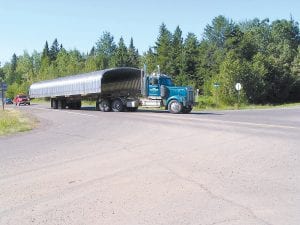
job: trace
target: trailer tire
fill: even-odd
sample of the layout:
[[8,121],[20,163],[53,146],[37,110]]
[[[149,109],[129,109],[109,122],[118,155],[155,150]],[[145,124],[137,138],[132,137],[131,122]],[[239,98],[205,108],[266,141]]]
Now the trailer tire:
[[58,107],[58,100],[56,99],[52,99],[52,103],[51,106],[53,109],[57,109]]
[[119,99],[115,99],[114,101],[113,99],[112,106],[112,110],[115,112],[122,112],[124,110],[124,106],[122,101]]
[[107,99],[105,99],[101,101],[99,106],[100,110],[104,112],[108,112],[111,111],[111,105],[109,100]]
[[66,107],[66,101],[63,99],[58,99],[57,102],[57,108],[60,109],[65,109]]
[[168,110],[170,113],[177,114],[182,112],[183,108],[182,104],[176,100],[171,100],[168,105]]

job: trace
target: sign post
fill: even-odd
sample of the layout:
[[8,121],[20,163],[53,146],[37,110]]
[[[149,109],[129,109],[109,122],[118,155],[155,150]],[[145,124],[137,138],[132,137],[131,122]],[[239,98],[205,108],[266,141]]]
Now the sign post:
[[2,108],[4,112],[4,107],[5,101],[4,97],[5,97],[4,93],[7,89],[7,84],[1,81],[0,89],[1,91],[2,107]]
[[238,92],[238,107],[239,109],[240,101],[240,90],[242,89],[242,85],[240,83],[236,83],[235,86],[235,88]]
[[216,82],[213,84],[213,85],[216,91],[215,90],[216,96],[216,102],[218,108],[219,105],[219,91],[220,83]]

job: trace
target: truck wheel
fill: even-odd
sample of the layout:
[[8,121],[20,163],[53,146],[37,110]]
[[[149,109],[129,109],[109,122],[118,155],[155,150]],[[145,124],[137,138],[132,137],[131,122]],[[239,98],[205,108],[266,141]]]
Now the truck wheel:
[[111,105],[109,100],[105,99],[100,102],[100,106],[99,106],[101,111],[106,112],[112,111],[111,110]]
[[168,105],[168,110],[170,113],[177,114],[182,112],[183,107],[181,103],[180,103],[176,100],[171,100]]
[[115,112],[122,112],[124,110],[124,106],[121,100],[119,99],[115,99],[112,103],[112,110]]

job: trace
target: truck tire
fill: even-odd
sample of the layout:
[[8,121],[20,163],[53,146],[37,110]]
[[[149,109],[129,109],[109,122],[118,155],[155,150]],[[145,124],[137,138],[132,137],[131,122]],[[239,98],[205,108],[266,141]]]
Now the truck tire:
[[180,103],[176,100],[171,100],[168,105],[168,110],[170,113],[177,114],[182,112],[183,108],[182,104]]
[[112,106],[112,110],[115,112],[122,112],[124,110],[124,106],[122,101],[119,99],[115,99],[114,101],[113,99]]
[[105,99],[101,101],[99,106],[100,110],[104,112],[108,112],[111,111],[111,105],[109,100],[107,99]]

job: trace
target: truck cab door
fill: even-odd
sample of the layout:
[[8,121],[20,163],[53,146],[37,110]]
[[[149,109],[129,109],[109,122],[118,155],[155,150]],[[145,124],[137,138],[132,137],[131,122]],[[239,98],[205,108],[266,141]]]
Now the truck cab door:
[[156,97],[160,96],[160,90],[159,86],[158,77],[149,77],[149,81],[148,96],[158,96]]

